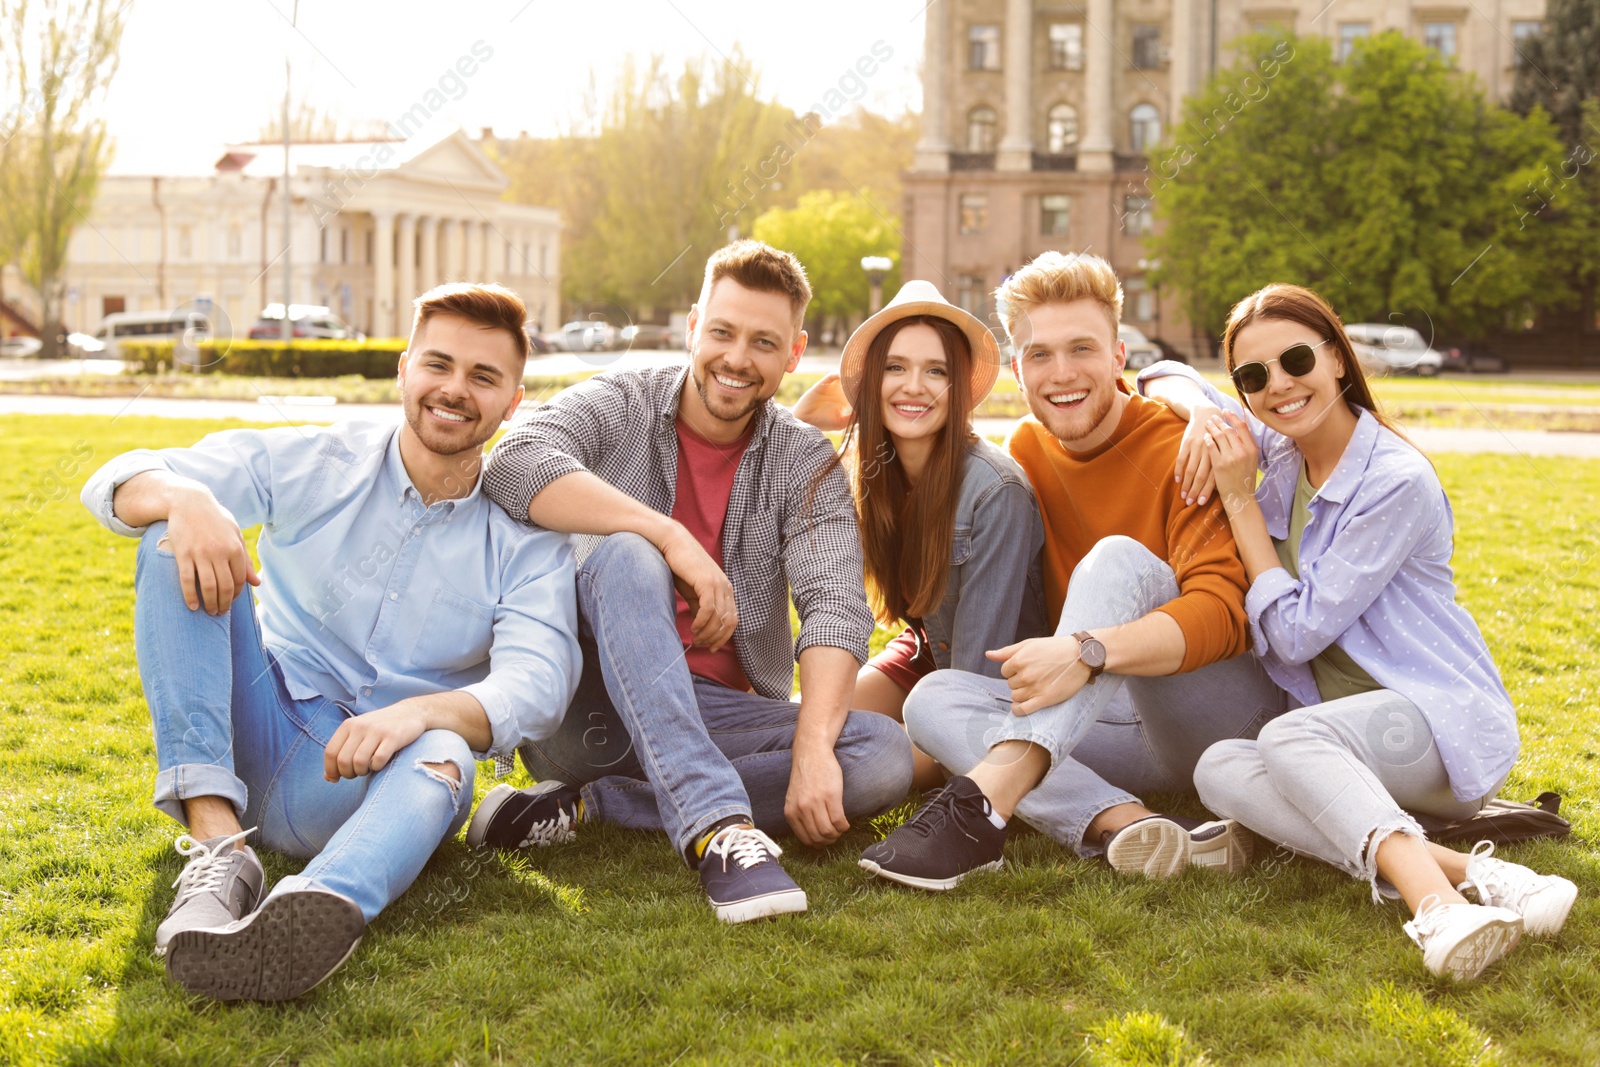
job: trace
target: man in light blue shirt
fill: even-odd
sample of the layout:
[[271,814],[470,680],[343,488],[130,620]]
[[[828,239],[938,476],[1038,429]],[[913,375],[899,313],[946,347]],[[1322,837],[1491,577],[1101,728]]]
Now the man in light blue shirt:
[[[410,343],[399,364],[405,423],[224,431],[186,449],[136,450],[109,462],[86,483],[81,499],[111,531],[140,538],[136,576],[135,643],[157,745],[156,805],[189,828],[176,847],[187,858],[175,900],[155,939],[171,977],[191,991],[219,999],[281,1000],[300,995],[334,971],[355,949],[365,925],[410,885],[438,845],[458,832],[471,810],[474,760],[510,755],[520,744],[552,735],[573,695],[579,671],[573,555],[565,537],[517,524],[480,492],[483,446],[520,403],[527,347],[522,300],[499,286],[452,284],[418,298]],[[263,845],[311,862],[259,902],[265,874],[245,838],[258,830]],[[240,528],[259,524],[260,575],[253,568]]]

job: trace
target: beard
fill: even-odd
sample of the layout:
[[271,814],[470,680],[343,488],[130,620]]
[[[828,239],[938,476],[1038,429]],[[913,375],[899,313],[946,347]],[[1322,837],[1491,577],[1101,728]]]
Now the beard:
[[[417,438],[429,451],[442,456],[451,456],[473,451],[481,453],[482,447],[494,434],[497,424],[484,420],[475,405],[468,399],[448,400],[437,392],[418,397],[410,395],[402,381],[401,386],[403,409],[406,421]],[[458,424],[443,423],[426,412],[428,406],[467,416],[469,421]]]
[[1116,392],[1114,383],[1108,383],[1108,387],[1092,389],[1076,411],[1063,412],[1055,408],[1043,394],[1039,394],[1037,406],[1029,404],[1036,418],[1058,439],[1064,441],[1080,440],[1093,432],[1107,416],[1115,402]]
[[[731,423],[740,421],[757,409],[768,398],[760,394],[761,382],[752,383],[748,391],[749,396],[733,398],[713,394],[707,385],[707,376],[717,372],[709,365],[702,368],[691,363],[691,377],[707,411],[718,420]],[[741,377],[729,374],[724,369],[723,376],[743,381]]]

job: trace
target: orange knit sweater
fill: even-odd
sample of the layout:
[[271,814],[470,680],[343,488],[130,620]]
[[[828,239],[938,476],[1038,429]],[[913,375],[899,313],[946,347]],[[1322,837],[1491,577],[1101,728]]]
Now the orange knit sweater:
[[1219,499],[1203,507],[1186,505],[1173,478],[1177,454],[1186,423],[1161,403],[1132,395],[1112,439],[1092,452],[1071,453],[1030,414],[1018,424],[1007,446],[1027,474],[1039,500],[1046,537],[1043,553],[1046,600],[1052,628],[1057,625],[1070,576],[1080,560],[1100,539],[1117,534],[1131,537],[1171,564],[1181,593],[1158,609],[1178,622],[1187,643],[1180,674],[1240,654],[1249,646],[1244,600],[1249,583]]

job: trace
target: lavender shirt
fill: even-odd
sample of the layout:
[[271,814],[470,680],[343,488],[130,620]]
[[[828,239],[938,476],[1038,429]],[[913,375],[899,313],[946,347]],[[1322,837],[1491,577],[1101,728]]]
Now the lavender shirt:
[[[1313,497],[1300,549],[1300,580],[1281,567],[1262,573],[1245,598],[1255,652],[1274,681],[1306,707],[1322,702],[1308,662],[1335,643],[1382,686],[1415,703],[1431,730],[1457,800],[1468,802],[1482,798],[1503,781],[1520,750],[1515,710],[1475,620],[1456,602],[1452,568],[1453,513],[1434,469],[1421,453],[1363,410],[1354,434],[1331,475]],[[1139,373],[1138,384],[1175,373],[1197,384],[1213,404],[1246,418],[1259,450],[1264,476],[1255,494],[1271,536],[1285,538],[1303,456],[1292,440],[1272,430],[1185,365],[1163,361]]]

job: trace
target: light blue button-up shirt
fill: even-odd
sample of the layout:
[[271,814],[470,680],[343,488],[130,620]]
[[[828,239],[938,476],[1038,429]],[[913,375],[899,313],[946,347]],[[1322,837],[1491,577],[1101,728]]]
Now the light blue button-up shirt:
[[193,447],[130,451],[105,464],[84,486],[81,499],[104,526],[125,536],[141,535],[113,514],[115,488],[145,470],[167,470],[205,484],[244,529],[260,523],[258,613],[263,637],[293,698],[329,697],[362,714],[410,697],[459,690],[480,701],[491,725],[492,744],[478,759],[510,755],[521,742],[549,737],[561,722],[580,675],[574,559],[567,537],[517,524],[481,493],[481,476],[467,496],[425,506],[401,459],[397,425],[349,423],[335,426],[229,430],[209,435]]
[[[1476,801],[1501,782],[1517,758],[1519,743],[1515,710],[1475,620],[1456,602],[1452,568],[1453,514],[1435,470],[1420,452],[1364,411],[1338,465],[1311,501],[1300,548],[1300,580],[1278,567],[1259,575],[1245,598],[1255,652],[1273,679],[1304,706],[1321,703],[1309,661],[1335,643],[1381,685],[1415,703],[1431,729],[1457,800]],[[1293,440],[1270,429],[1187,366],[1163,361],[1139,373],[1139,383],[1176,373],[1200,385],[1213,404],[1246,418],[1260,453],[1263,478],[1255,493],[1271,537],[1285,539],[1303,457]]]

